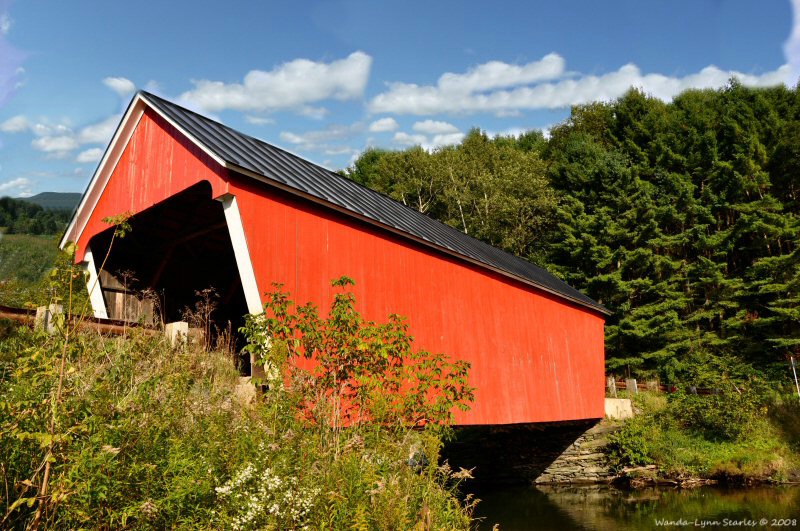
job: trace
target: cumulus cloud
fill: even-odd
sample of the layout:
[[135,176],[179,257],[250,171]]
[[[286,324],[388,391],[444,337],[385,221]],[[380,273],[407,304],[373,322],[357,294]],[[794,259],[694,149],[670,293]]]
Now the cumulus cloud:
[[383,132],[389,132],[394,131],[398,129],[399,125],[395,119],[390,117],[386,117],[374,121],[369,125],[368,129],[370,132],[374,132],[378,133]]
[[47,136],[34,139],[31,144],[34,149],[56,156],[62,156],[73,150],[78,148],[80,144],[77,141],[73,136],[63,135],[65,136]]
[[297,133],[285,131],[280,133],[281,140],[290,144],[301,150],[322,153],[326,155],[332,155],[351,154],[355,149],[345,144],[364,130],[363,123],[358,122],[350,125],[333,124],[322,130],[314,130],[301,133]]
[[11,133],[15,133],[24,132],[30,130],[31,125],[26,116],[21,115],[17,115],[3,122],[0,126],[0,131]]
[[5,194],[13,193],[19,196],[25,196],[30,195],[30,189],[33,183],[30,179],[21,177],[6,182],[0,183],[0,193]]
[[422,145],[427,143],[427,136],[420,134],[411,134],[401,131],[396,133],[393,137],[393,141],[397,144],[405,146],[409,146]]
[[[62,124],[36,123],[30,123],[27,118],[18,116],[8,120],[0,125],[0,130],[8,130],[13,129],[17,132],[31,132],[37,137],[31,143],[32,148],[45,153],[54,158],[63,158],[82,146],[89,144],[107,144],[111,139],[120,119],[120,115],[113,115],[101,121],[84,127],[76,132],[66,125]],[[95,152],[90,149],[78,155],[80,162],[89,162],[96,159],[87,159],[87,152]]]
[[80,130],[77,136],[77,141],[83,144],[105,144],[109,142],[121,119],[121,115],[112,115],[102,121],[85,127]]
[[609,101],[621,96],[631,87],[636,87],[666,102],[688,88],[716,88],[724,85],[732,76],[749,86],[769,86],[785,83],[789,76],[789,66],[785,65],[773,71],[758,75],[720,69],[714,66],[709,66],[696,73],[681,77],[672,77],[659,74],[644,74],[635,64],[627,64],[615,71],[600,75],[565,74],[563,61],[556,61],[552,53],[540,61],[520,66],[509,65],[495,61],[478,66],[463,74],[446,73],[440,77],[437,85],[422,86],[409,83],[390,83],[387,91],[376,96],[368,105],[372,113],[410,114],[415,115],[489,113],[506,116],[522,110],[567,108],[572,105],[596,101]]
[[552,53],[545,56],[540,60],[523,65],[514,65],[498,61],[492,61],[476,66],[464,74],[446,73],[441,76],[438,81],[438,86],[442,91],[450,93],[470,93],[523,85],[560,77],[564,74],[565,62],[563,58],[557,54]]
[[443,146],[458,144],[462,141],[465,135],[455,126],[447,122],[430,120],[413,123],[412,129],[414,133],[399,131],[395,133],[392,139],[395,145],[406,147],[411,146],[419,146],[426,150],[430,151]]
[[81,163],[86,163],[95,162],[99,161],[103,154],[104,150],[100,148],[90,148],[78,154],[76,158],[76,162]]
[[412,129],[418,132],[428,134],[445,134],[459,132],[458,128],[452,124],[443,121],[425,120],[413,124]]
[[109,88],[115,92],[121,97],[126,97],[135,91],[135,84],[129,79],[122,77],[107,77],[103,79],[103,83]]
[[440,134],[434,135],[425,147],[429,149],[449,145],[454,145],[460,143],[463,139],[465,135],[460,132],[453,132],[455,133]]
[[357,51],[342,59],[328,63],[311,61],[307,59],[297,59],[280,65],[269,71],[253,70],[246,74],[242,83],[228,83],[206,80],[193,81],[194,89],[181,95],[180,100],[192,103],[206,111],[217,112],[230,109],[246,112],[267,112],[279,110],[290,110],[319,115],[319,108],[308,105],[328,99],[349,100],[362,97],[370,72],[372,58],[364,52]]

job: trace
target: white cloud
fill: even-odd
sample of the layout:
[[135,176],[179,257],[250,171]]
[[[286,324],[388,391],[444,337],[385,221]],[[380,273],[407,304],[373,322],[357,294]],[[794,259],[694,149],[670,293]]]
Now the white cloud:
[[[113,115],[101,121],[84,127],[77,132],[62,124],[53,125],[44,123],[37,123],[29,126],[29,130],[39,137],[32,141],[31,146],[35,149],[46,153],[57,158],[65,157],[71,152],[86,144],[107,144],[111,139],[120,119],[120,115]],[[78,155],[79,159],[88,157],[87,153],[93,150],[87,150]],[[85,163],[91,161],[87,159]]]
[[333,147],[323,150],[323,154],[330,156],[343,155],[351,155],[359,152],[359,150],[346,146],[339,147]]
[[126,97],[135,91],[135,84],[129,79],[122,77],[107,77],[103,79],[103,83],[112,90],[122,97]]
[[107,144],[110,140],[118,125],[122,115],[112,115],[102,121],[85,127],[81,129],[77,136],[77,141],[83,144]]
[[0,131],[11,133],[15,133],[28,131],[31,127],[31,125],[27,118],[23,115],[17,115],[3,122],[0,126]]
[[69,152],[79,147],[79,143],[71,136],[45,136],[33,140],[31,145],[35,149],[56,156],[64,156]]
[[393,143],[403,146],[414,146],[418,145],[427,151],[431,151],[439,147],[461,143],[465,135],[456,129],[455,132],[442,133],[430,135],[422,134],[411,134],[404,132],[397,132],[393,137]]
[[280,139],[303,151],[319,153],[331,156],[336,155],[351,154],[356,150],[346,143],[364,130],[363,123],[357,122],[350,125],[333,124],[324,129],[307,131],[303,133],[297,133],[286,131],[280,132]]
[[511,127],[499,131],[487,130],[485,132],[487,136],[491,138],[498,137],[518,137],[526,132],[530,129],[526,129],[518,127]]
[[76,162],[81,163],[86,163],[99,161],[103,154],[104,150],[100,148],[90,148],[90,149],[80,152],[76,158]]
[[[714,66],[709,66],[696,73],[682,77],[672,77],[659,74],[643,74],[635,64],[627,64],[615,71],[601,75],[565,75],[562,62],[555,61],[552,54],[538,62],[520,66],[509,65],[495,61],[481,65],[463,74],[446,73],[440,77],[436,86],[423,86],[407,83],[390,83],[387,91],[376,96],[369,104],[370,112],[377,113],[427,115],[444,113],[463,114],[482,112],[508,116],[523,110],[566,108],[572,105],[596,101],[609,101],[621,96],[631,87],[636,87],[666,102],[688,88],[717,88],[726,84],[731,77],[737,77],[746,86],[771,86],[786,82],[789,77],[789,66],[785,65],[773,71],[758,75],[722,70]],[[546,75],[559,77],[550,81],[542,81]]]
[[250,115],[246,115],[244,118],[247,123],[254,125],[259,125],[259,126],[263,125],[274,124],[275,120],[268,118]]
[[20,177],[0,184],[0,193],[5,194],[11,192],[21,196],[25,196],[30,195],[30,188],[33,183],[30,179]]
[[465,74],[444,73],[438,80],[438,86],[442,91],[450,93],[470,93],[502,88],[529,84],[549,79],[561,77],[564,73],[565,60],[557,54],[552,53],[545,56],[540,60],[523,65],[513,65],[498,61],[492,61],[476,66]]
[[31,125],[30,130],[33,134],[40,137],[49,136],[59,136],[72,135],[73,133],[69,126],[62,124],[54,124],[37,122],[37,123]]
[[181,95],[180,100],[193,103],[206,111],[217,112],[228,109],[250,112],[263,112],[279,110],[292,110],[319,115],[319,109],[307,104],[328,99],[349,100],[362,97],[369,75],[372,57],[358,50],[345,58],[330,63],[316,62],[306,59],[297,59],[280,65],[269,71],[253,70],[247,73],[242,83],[228,83],[206,80],[193,81],[195,88]]
[[784,55],[789,66],[788,76],[786,80],[787,84],[792,85],[796,84],[800,75],[800,0],[791,0],[793,15],[793,25],[790,34],[783,47],[784,51]]
[[455,133],[460,132],[458,128],[452,124],[443,121],[426,120],[414,123],[412,127],[413,130],[421,133],[430,134],[442,134]]
[[395,119],[390,117],[386,117],[374,121],[369,125],[368,129],[370,132],[374,132],[378,133],[383,132],[389,132],[394,131],[400,126]]
[[2,13],[4,14],[0,14],[0,34],[4,35],[8,34],[10,30],[12,25],[12,21],[10,17],[7,13]]
[[431,140],[425,147],[428,149],[449,145],[459,144],[463,139],[465,135],[459,131],[455,133],[439,134],[433,136]]
[[410,134],[401,131],[396,133],[393,137],[393,141],[397,144],[408,146],[422,145],[427,143],[427,136],[420,134]]

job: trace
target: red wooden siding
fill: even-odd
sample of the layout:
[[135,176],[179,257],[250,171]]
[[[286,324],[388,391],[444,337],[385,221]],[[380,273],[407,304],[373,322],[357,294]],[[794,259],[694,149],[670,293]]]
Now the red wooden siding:
[[179,134],[160,117],[148,109],[141,118],[113,173],[113,177],[106,186],[78,242],[78,262],[83,260],[87,244],[93,236],[110,227],[101,220],[106,217],[119,215],[125,212],[137,213],[203,180],[209,181],[212,186],[212,197],[218,197],[226,192],[227,184],[223,177],[227,172],[204,152]]
[[477,388],[476,400],[470,412],[458,414],[459,424],[498,424],[600,418],[604,413],[604,373],[603,318],[538,290],[391,235],[386,232],[315,205],[269,189],[250,180],[238,179],[231,181],[231,192],[236,195],[259,288],[265,291],[273,281],[284,283],[297,302],[313,301],[322,309],[328,308],[334,292],[328,281],[345,274],[355,279],[360,308],[369,319],[384,320],[391,312],[407,316],[418,346],[446,353],[471,362],[471,384]]
[[457,414],[459,424],[500,424],[598,418],[604,415],[604,321],[601,315],[503,276],[469,264],[309,202],[295,198],[246,177],[230,175],[158,117],[147,110],[136,129],[79,240],[79,262],[90,238],[108,228],[100,219],[127,211],[137,213],[202,180],[211,182],[213,198],[230,191],[236,197],[259,290],[266,291],[272,282],[283,282],[296,302],[314,301],[324,311],[334,295],[329,280],[345,274],[355,279],[360,308],[368,318],[384,321],[390,312],[407,316],[418,347],[444,352],[472,363],[471,382],[477,389],[475,403],[470,412]]

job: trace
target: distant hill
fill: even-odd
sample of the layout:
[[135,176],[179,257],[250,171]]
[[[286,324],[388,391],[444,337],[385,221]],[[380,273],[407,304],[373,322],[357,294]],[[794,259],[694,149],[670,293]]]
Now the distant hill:
[[44,192],[27,198],[20,198],[23,200],[40,206],[49,210],[68,210],[72,212],[78,204],[83,194],[77,193]]

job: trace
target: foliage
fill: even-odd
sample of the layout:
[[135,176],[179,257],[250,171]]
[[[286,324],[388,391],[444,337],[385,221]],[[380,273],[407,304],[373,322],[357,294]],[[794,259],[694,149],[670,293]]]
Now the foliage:
[[291,311],[292,302],[278,284],[267,296],[266,313],[249,317],[244,330],[250,344],[246,348],[260,364],[266,366],[271,387],[280,387],[282,392],[294,394],[294,400],[302,404],[306,416],[316,424],[331,427],[352,426],[368,420],[389,426],[415,426],[429,424],[449,424],[454,409],[466,410],[473,397],[473,389],[467,385],[468,362],[462,360],[448,361],[444,355],[414,350],[406,321],[398,315],[390,315],[387,323],[381,324],[366,320],[357,312],[355,296],[344,288],[354,284],[350,278],[343,277],[331,283],[342,290],[335,295],[327,318],[321,318],[315,306],[310,303]]
[[71,276],[72,292],[76,310],[83,307],[88,298],[83,275],[77,270],[72,270],[70,253],[58,250],[57,241],[51,237],[24,235],[4,235],[0,241],[0,304],[15,307],[35,307],[66,300],[69,295],[69,284],[63,276]]
[[738,481],[759,480],[784,480],[797,471],[800,463],[797,458],[797,437],[800,433],[795,414],[787,414],[783,403],[790,395],[781,393],[771,396],[762,386],[752,385],[740,387],[741,395],[730,387],[719,395],[697,395],[681,393],[654,400],[642,394],[634,398],[638,415],[628,420],[611,436],[606,450],[611,466],[619,470],[625,467],[655,464],[661,473],[670,476],[699,476]]
[[48,235],[54,235],[64,230],[71,215],[70,210],[60,209],[46,209],[30,202],[8,197],[0,197],[0,233],[17,234]]
[[734,389],[730,387],[724,390],[720,389],[718,394],[704,396],[683,392],[683,391],[670,395],[669,413],[683,429],[687,429],[711,441],[723,440],[736,441],[747,435],[748,430],[753,430],[759,423],[759,418],[766,413],[766,408],[760,404],[757,398],[759,394],[751,389]]
[[543,251],[541,233],[552,223],[556,197],[546,180],[545,163],[538,154],[544,141],[540,133],[529,133],[519,137],[497,137],[491,140],[479,130],[472,130],[458,146],[441,148],[429,153],[418,146],[401,152],[368,150],[344,173],[347,177],[390,196],[406,205],[477,238],[524,257],[535,258]]

